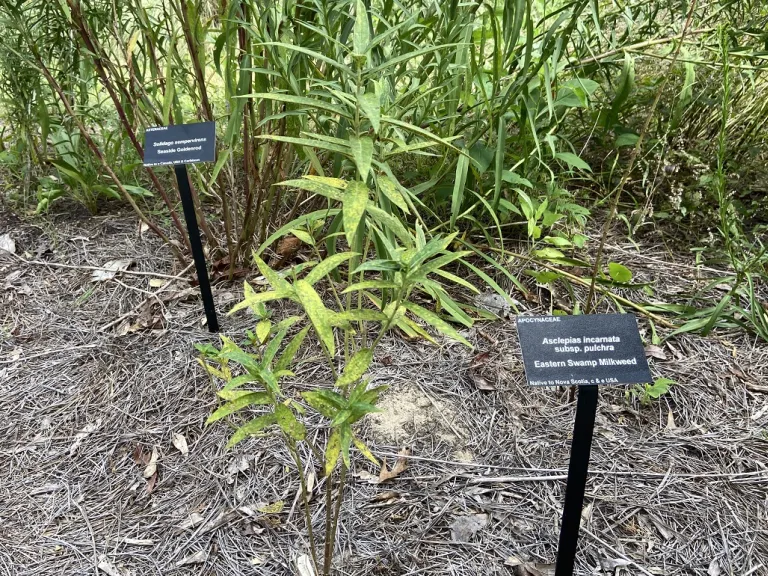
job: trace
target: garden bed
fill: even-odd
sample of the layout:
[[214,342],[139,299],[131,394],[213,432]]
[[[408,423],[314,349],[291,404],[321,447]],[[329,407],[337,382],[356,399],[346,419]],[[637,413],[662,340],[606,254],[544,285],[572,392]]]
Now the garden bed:
[[[140,229],[135,218],[117,214],[74,221],[23,223],[0,213],[0,234],[11,233],[17,254],[0,253],[0,431],[0,573],[18,575],[295,574],[295,559],[308,552],[293,460],[276,439],[251,439],[226,452],[227,425],[202,425],[217,404],[209,379],[197,362],[194,344],[217,342],[204,328],[199,296],[159,242]],[[550,574],[555,558],[575,404],[569,390],[526,388],[514,321],[500,320],[462,332],[476,347],[474,351],[443,339],[441,347],[390,335],[378,349],[371,372],[373,382],[392,386],[380,402],[384,412],[365,420],[360,431],[378,457],[392,467],[401,449],[408,448],[407,468],[396,478],[376,485],[377,469],[363,458],[354,459],[337,542],[337,574],[433,575]],[[669,393],[648,407],[626,398],[623,387],[602,388],[578,559],[580,573],[633,574],[768,574],[768,346],[741,334],[713,337],[679,336],[651,353],[652,372],[677,381]],[[691,261],[668,261],[664,252],[645,245],[639,256],[630,245],[610,247],[614,255],[673,290],[693,290]],[[237,341],[252,323],[244,312],[228,318],[223,313],[242,295],[241,283],[218,283],[213,286],[223,332]],[[307,349],[288,389],[297,393],[318,383],[317,350]],[[126,258],[131,266],[111,279],[93,281],[94,268]],[[322,479],[315,482],[314,519],[323,524]],[[528,301],[522,313],[544,313]],[[144,478],[155,452],[156,472]]]

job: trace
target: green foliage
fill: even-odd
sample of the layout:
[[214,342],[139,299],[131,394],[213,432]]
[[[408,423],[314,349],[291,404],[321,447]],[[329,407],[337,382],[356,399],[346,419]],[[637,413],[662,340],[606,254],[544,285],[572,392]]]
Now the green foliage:
[[655,400],[668,393],[671,386],[677,383],[669,378],[660,377],[656,379],[653,384],[636,385],[632,387],[627,391],[627,395],[637,399],[644,406],[648,406]]
[[[376,404],[386,386],[371,387],[365,376],[373,361],[375,349],[385,334],[396,328],[432,339],[427,328],[470,346],[469,342],[440,314],[413,302],[414,294],[433,299],[452,321],[471,326],[472,321],[459,304],[450,297],[443,284],[446,280],[474,290],[470,283],[450,272],[448,268],[459,263],[469,252],[450,250],[457,233],[427,237],[418,223],[413,230],[377,206],[373,192],[361,179],[350,180],[308,176],[283,184],[310,189],[326,197],[331,205],[340,205],[341,224],[350,245],[367,246],[379,243],[378,253],[347,251],[323,256],[317,248],[339,235],[334,232],[322,238],[323,230],[311,217],[287,226],[285,232],[296,231],[299,224],[310,238],[318,261],[282,272],[275,271],[254,251],[254,263],[270,285],[262,292],[245,283],[243,301],[232,308],[230,314],[249,308],[258,319],[243,348],[224,336],[221,347],[199,346],[201,364],[219,383],[217,393],[223,403],[208,417],[207,425],[229,417],[239,419],[227,446],[232,447],[254,435],[278,433],[293,456],[302,487],[304,506],[315,566],[321,574],[313,532],[301,445],[308,444],[313,462],[327,478],[338,473],[342,489],[333,497],[333,482],[327,482],[327,501],[342,498],[346,471],[350,467],[353,447],[372,463],[377,461],[354,427],[366,415],[377,411]],[[285,391],[284,381],[292,376],[297,356],[309,333],[318,343],[328,366],[325,380],[319,377],[297,402],[296,396]],[[330,574],[339,507],[326,507],[326,544],[321,573]],[[303,314],[273,324],[264,303],[285,298],[299,305]],[[334,275],[340,277],[346,272],[346,287],[338,293],[335,282],[323,283]],[[327,304],[317,286],[329,286],[335,303]],[[306,430],[320,420],[319,434],[308,435]],[[302,327],[285,345],[287,332]],[[327,216],[326,212],[314,216],[318,220]],[[365,168],[358,165],[358,178]],[[336,371],[343,357],[343,370]]]

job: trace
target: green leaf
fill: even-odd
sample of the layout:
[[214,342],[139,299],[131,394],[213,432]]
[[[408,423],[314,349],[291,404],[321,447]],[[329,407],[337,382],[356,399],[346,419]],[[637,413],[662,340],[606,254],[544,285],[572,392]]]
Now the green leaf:
[[387,230],[392,231],[405,246],[411,246],[413,241],[411,236],[403,225],[400,219],[372,204],[368,204],[367,211],[368,215]]
[[366,7],[363,0],[357,0],[356,4],[354,25],[353,32],[353,50],[357,56],[362,56],[366,55],[370,41],[370,33]]
[[275,365],[275,372],[287,369],[292,362],[311,326],[306,326],[295,336],[292,339],[286,347]]
[[375,133],[378,133],[380,128],[381,112],[379,96],[373,93],[365,93],[358,96],[358,102],[362,111],[371,123]]
[[346,402],[343,396],[331,390],[321,389],[302,393],[302,396],[310,405],[327,418],[334,418],[337,412],[346,406]]
[[324,471],[326,477],[330,477],[333,472],[339,459],[341,451],[341,431],[336,427],[332,432],[328,440],[325,453],[325,467]]
[[569,152],[560,152],[555,155],[556,159],[566,163],[569,167],[591,172],[591,169],[589,165],[577,155]]
[[360,380],[363,375],[369,367],[372,361],[372,350],[369,348],[363,348],[354,354],[345,367],[341,375],[335,383],[336,387],[343,388]]
[[354,252],[345,252],[343,253],[338,253],[324,259],[316,266],[315,266],[305,278],[308,283],[313,285],[331,272],[344,262],[354,257],[360,255]]
[[547,236],[543,238],[543,241],[554,246],[559,247],[570,247],[572,244],[568,239],[560,237]]
[[331,357],[335,356],[335,344],[333,331],[330,319],[331,313],[325,306],[317,293],[314,289],[311,284],[304,280],[298,280],[295,284],[295,290],[300,301],[319,337]]
[[271,403],[271,397],[265,392],[251,392],[243,395],[221,406],[206,420],[205,424],[208,425],[221,419],[249,405],[265,405]]
[[276,418],[273,413],[269,413],[256,418],[252,420],[237,430],[230,439],[227,445],[227,449],[232,447],[246,438],[251,435],[256,434],[265,428],[276,423]]
[[652,386],[646,386],[646,391],[648,395],[652,398],[656,399],[665,394],[669,391],[670,386],[676,384],[675,381],[668,378],[661,377],[655,380]]
[[454,231],[456,220],[461,210],[463,203],[466,183],[469,166],[469,156],[462,154],[459,158],[456,170],[451,205],[451,212],[449,228]]
[[290,408],[283,404],[278,404],[275,408],[275,414],[277,421],[277,423],[286,435],[296,441],[300,441],[304,439],[306,435],[306,429],[304,425],[297,420]]
[[373,140],[367,136],[360,137],[354,136],[349,136],[349,144],[353,158],[360,174],[360,179],[364,182],[367,180],[370,170],[373,154]]
[[533,188],[532,183],[527,179],[509,170],[504,170],[502,173],[502,180],[516,186],[519,185],[525,186],[529,188]]
[[612,102],[611,108],[606,117],[606,124],[609,129],[619,120],[619,114],[624,105],[627,101],[635,85],[635,73],[634,60],[628,51],[624,53],[624,63],[621,76],[619,80],[619,84]]
[[617,136],[615,143],[617,148],[631,146],[635,146],[639,139],[639,135],[632,133],[626,132]]
[[283,142],[300,146],[306,146],[343,154],[350,154],[350,148],[334,143],[332,143],[317,139],[314,140],[306,138],[301,138],[271,134],[262,134],[255,137],[257,138]]
[[268,266],[266,262],[264,262],[256,252],[253,252],[252,256],[260,272],[267,280],[275,291],[285,296],[291,295],[293,290],[289,282],[283,278],[275,271]]
[[463,337],[449,324],[439,316],[433,312],[414,303],[406,302],[402,304],[406,309],[414,314],[445,335],[471,348],[472,344]]
[[256,251],[255,254],[260,255],[276,241],[287,233],[292,229],[316,221],[334,217],[338,215],[341,210],[336,208],[330,209],[324,208],[298,217],[278,229],[267,238]]
[[315,241],[313,236],[304,230],[294,229],[290,231],[293,235],[304,243],[314,247]]
[[269,93],[260,93],[246,94],[241,98],[249,98],[257,100],[271,100],[290,104],[294,104],[305,107],[311,110],[317,109],[329,111],[344,117],[350,117],[349,112],[344,108],[322,100],[274,92]]
[[610,262],[608,266],[609,268],[609,274],[612,279],[616,282],[623,283],[627,283],[631,282],[632,278],[632,274],[630,270],[625,266],[621,264],[613,262]]
[[469,155],[474,162],[477,170],[482,175],[489,167],[495,156],[495,150],[486,146],[482,141],[477,141],[469,150]]

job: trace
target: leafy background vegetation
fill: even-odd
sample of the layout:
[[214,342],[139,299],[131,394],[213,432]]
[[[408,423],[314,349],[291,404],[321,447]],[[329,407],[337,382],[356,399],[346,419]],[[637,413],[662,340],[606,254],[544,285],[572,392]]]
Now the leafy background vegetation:
[[[382,334],[395,327],[411,336],[431,337],[423,325],[463,342],[459,329],[483,314],[465,296],[485,284],[514,308],[508,285],[526,296],[534,284],[563,286],[572,300],[550,305],[556,313],[590,312],[603,297],[620,309],[631,308],[650,319],[653,344],[661,342],[655,326],[706,333],[718,328],[740,328],[768,341],[765,234],[768,217],[766,162],[768,11],[764,3],[740,0],[710,2],[581,0],[435,1],[353,0],[347,1],[159,0],[38,2],[18,0],[0,4],[0,162],[3,201],[21,212],[38,213],[79,204],[94,213],[124,202],[184,263],[188,257],[176,186],[168,170],[141,167],[143,132],[148,126],[216,120],[218,128],[217,163],[194,166],[190,172],[199,222],[213,258],[225,263],[229,277],[252,262],[271,286],[261,293],[247,285],[244,303],[260,320],[245,349],[230,340],[201,350],[201,361],[211,375],[225,383],[211,423],[255,404],[268,410],[234,432],[233,443],[272,426],[280,431],[301,472],[299,443],[305,442],[304,413],[311,409],[329,421],[325,446],[309,446],[327,477],[337,473],[343,486],[351,446],[372,457],[351,426],[374,408],[379,389],[368,390],[364,374]],[[618,230],[633,242],[666,242],[671,251],[694,249],[697,264],[723,270],[700,290],[676,302],[657,302],[652,286],[634,283],[631,267],[602,259],[607,236]],[[310,328],[317,337],[335,384],[296,401],[284,397],[279,382]],[[313,259],[279,273],[262,260],[285,238],[303,244]],[[317,572],[329,573],[338,511],[328,501],[324,556],[312,553]],[[303,314],[273,323],[264,302],[289,299]],[[666,392],[671,381],[663,379],[632,392],[644,404]],[[336,306],[328,309],[312,285],[326,279]],[[526,275],[512,274],[509,264],[523,261]],[[304,327],[282,346],[292,325]],[[336,362],[340,354],[348,361],[342,372]]]

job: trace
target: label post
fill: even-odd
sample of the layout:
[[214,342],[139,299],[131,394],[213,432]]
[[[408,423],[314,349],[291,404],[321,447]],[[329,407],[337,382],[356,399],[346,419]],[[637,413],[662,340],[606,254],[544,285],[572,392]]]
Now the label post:
[[582,511],[598,402],[598,386],[645,383],[652,381],[635,316],[628,314],[606,314],[600,315],[556,316],[518,316],[517,325],[527,383],[531,386],[578,386],[578,396],[557,557],[555,576],[573,576]]
[[145,137],[144,166],[149,167],[168,165],[173,165],[177,181],[200,290],[209,331],[218,333],[219,327],[197,221],[186,164],[191,163],[213,162],[215,158],[215,122],[204,122],[200,123],[146,128]]

